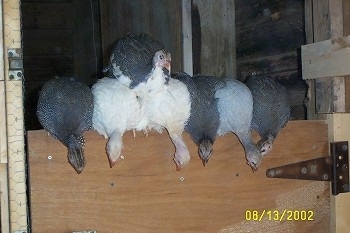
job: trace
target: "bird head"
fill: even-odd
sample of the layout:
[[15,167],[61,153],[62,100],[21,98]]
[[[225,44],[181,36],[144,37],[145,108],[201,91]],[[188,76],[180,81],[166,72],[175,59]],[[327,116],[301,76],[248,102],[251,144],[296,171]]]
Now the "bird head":
[[169,77],[170,76],[171,68],[171,54],[168,52],[167,54],[164,50],[160,50],[156,52],[153,58],[153,65],[156,66],[163,68],[166,68],[169,73]]
[[259,149],[261,155],[264,156],[269,153],[272,149],[272,146],[274,141],[274,137],[271,136],[271,137],[261,139],[257,144],[257,148]]
[[203,139],[200,143],[198,148],[198,152],[203,164],[203,166],[205,166],[209,160],[213,152],[213,144],[211,140],[207,139]]
[[84,147],[85,141],[84,137],[82,135],[78,137],[71,135],[69,139],[68,148],[68,153],[67,158],[68,156],[68,161],[78,174],[80,174],[83,170],[86,164],[83,147]]

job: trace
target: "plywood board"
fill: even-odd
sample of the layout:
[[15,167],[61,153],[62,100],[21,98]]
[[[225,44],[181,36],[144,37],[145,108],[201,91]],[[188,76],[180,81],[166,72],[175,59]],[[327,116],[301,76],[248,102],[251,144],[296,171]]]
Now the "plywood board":
[[[99,233],[122,232],[245,232],[327,232],[329,228],[329,185],[325,182],[275,179],[266,178],[265,171],[269,168],[313,158],[328,155],[327,126],[324,121],[294,121],[289,123],[276,140],[273,151],[266,157],[258,171],[253,173],[246,163],[242,147],[233,134],[218,138],[214,146],[214,155],[204,168],[197,154],[197,149],[188,136],[184,135],[191,154],[191,160],[188,166],[180,171],[175,171],[175,165],[172,159],[174,148],[166,132],[162,134],[150,133],[147,138],[141,133],[137,133],[135,139],[130,131],[124,135],[123,157],[113,169],[109,168],[105,148],[106,140],[93,131],[86,133],[87,141],[85,149],[87,164],[82,174],[77,175],[67,161],[66,148],[44,131],[28,131],[28,153],[31,200],[31,219],[33,232],[67,232],[83,230],[95,230]],[[275,210],[281,213],[285,210],[301,211],[310,210],[313,214],[313,221],[274,221],[265,216],[260,221],[246,220],[246,211],[257,211],[261,212]],[[253,139],[258,139],[256,134]]]

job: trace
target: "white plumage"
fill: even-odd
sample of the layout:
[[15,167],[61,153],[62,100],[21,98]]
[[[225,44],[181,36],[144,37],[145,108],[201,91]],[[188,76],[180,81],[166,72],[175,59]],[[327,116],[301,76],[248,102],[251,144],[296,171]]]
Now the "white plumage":
[[171,78],[166,86],[165,84],[167,76],[163,75],[162,70],[158,70],[156,75],[149,79],[148,79],[146,83],[142,83],[134,89],[137,93],[137,95],[140,99],[143,113],[148,120],[148,129],[153,129],[160,132],[162,128],[166,128],[173,143],[176,149],[174,159],[178,169],[182,168],[189,162],[190,158],[189,152],[185,143],[182,138],[182,134],[187,121],[189,120],[191,106],[190,95],[188,90],[185,84],[178,80]]
[[132,129],[143,130],[143,126],[139,124],[143,122],[142,119],[141,107],[135,93],[126,84],[129,82],[127,77],[122,76],[120,79],[115,79],[106,77],[98,81],[92,88],[92,93],[94,98],[93,127],[100,134],[109,139],[106,147],[111,167],[112,167],[120,156],[122,148],[122,137],[125,132]]
[[128,130],[134,130],[141,131],[154,130],[161,132],[163,128],[167,129],[170,137],[175,146],[175,153],[174,160],[177,164],[177,168],[180,169],[188,163],[190,159],[189,151],[182,138],[182,133],[190,114],[190,96],[186,86],[180,81],[173,79],[167,80],[170,78],[164,74],[161,66],[156,66],[149,77],[146,82],[140,84],[131,90],[129,86],[131,80],[127,77],[123,75],[117,79],[108,78],[104,78],[99,81],[93,86],[92,91],[94,98],[94,103],[93,126],[95,130],[109,140],[106,147],[111,168],[120,156],[122,148],[122,136]]

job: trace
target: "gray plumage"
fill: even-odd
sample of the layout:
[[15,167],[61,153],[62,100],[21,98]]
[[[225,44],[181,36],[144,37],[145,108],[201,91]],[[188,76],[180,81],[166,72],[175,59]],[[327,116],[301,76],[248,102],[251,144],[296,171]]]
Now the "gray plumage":
[[213,152],[213,144],[216,138],[220,122],[220,118],[217,106],[217,98],[215,98],[215,91],[225,85],[225,82],[216,77],[199,75],[192,77],[185,73],[177,73],[174,77],[185,83],[190,93],[191,101],[191,106],[190,117],[185,127],[185,131],[189,133],[192,139],[198,145],[198,152],[204,166],[205,166]]
[[[115,44],[111,53],[109,65],[103,71],[109,73],[109,76],[117,78],[122,74],[130,78],[131,82],[130,87],[132,88],[136,86],[140,83],[146,81],[153,68],[155,64],[153,64],[155,53],[158,51],[163,51],[163,53],[159,56],[165,56],[166,59],[170,59],[170,54],[165,52],[162,44],[155,40],[146,33],[142,33],[139,35],[135,35],[129,34],[124,37],[119,39]],[[170,73],[170,62],[168,66],[168,64],[164,66]]]
[[218,110],[220,114],[220,124],[217,135],[220,136],[230,132],[232,132],[236,134],[243,146],[245,151],[247,162],[252,168],[254,170],[256,170],[260,164],[262,159],[262,156],[253,141],[251,135],[251,123],[253,112],[253,98],[250,91],[247,86],[240,82],[236,80],[232,79],[225,79],[225,86],[217,90],[214,97],[218,98]]
[[60,77],[49,80],[43,87],[39,96],[37,108],[37,116],[43,128],[60,141],[68,148],[68,160],[77,173],[81,173],[86,164],[83,149],[85,141],[83,134],[83,132],[92,128],[93,100],[92,94],[90,88],[86,85],[77,81],[74,77]]
[[251,91],[254,103],[252,125],[252,129],[258,132],[261,138],[257,145],[263,155],[267,154],[272,149],[272,145],[281,128],[285,127],[290,117],[290,108],[288,91],[283,85],[272,79],[265,76],[252,76],[245,82]]

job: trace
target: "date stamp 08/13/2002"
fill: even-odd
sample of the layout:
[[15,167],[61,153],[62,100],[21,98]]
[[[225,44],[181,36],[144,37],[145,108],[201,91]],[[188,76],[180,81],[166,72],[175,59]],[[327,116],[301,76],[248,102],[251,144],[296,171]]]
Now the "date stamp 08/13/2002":
[[312,210],[289,210],[286,209],[282,210],[259,210],[261,211],[255,210],[246,210],[245,213],[245,220],[248,221],[261,221],[265,220],[272,221],[313,221],[314,219],[314,211]]

